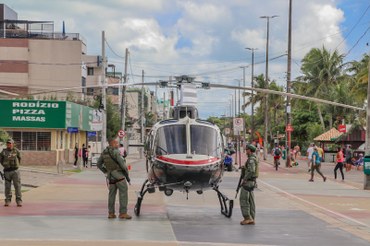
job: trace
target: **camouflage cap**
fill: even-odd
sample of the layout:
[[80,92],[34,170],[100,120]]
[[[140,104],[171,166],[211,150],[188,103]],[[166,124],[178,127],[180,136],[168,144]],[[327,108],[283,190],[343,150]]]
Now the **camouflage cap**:
[[9,139],[5,142],[8,143],[14,144],[14,140],[13,139]]
[[248,149],[252,151],[253,152],[257,151],[256,150],[256,147],[254,145],[250,144],[246,146],[247,148]]

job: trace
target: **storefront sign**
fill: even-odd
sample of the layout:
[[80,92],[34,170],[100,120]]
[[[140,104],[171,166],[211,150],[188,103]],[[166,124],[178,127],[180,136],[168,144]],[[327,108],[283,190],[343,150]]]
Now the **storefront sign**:
[[70,133],[78,133],[78,128],[76,127],[67,127],[67,132]]
[[102,129],[97,126],[94,130],[92,125],[94,113],[94,109],[89,107],[66,101],[27,100],[0,100],[0,106],[1,112],[0,123],[0,127],[7,128],[31,128],[54,129],[65,129],[69,127],[78,129],[81,131],[95,131]]
[[65,128],[65,102],[58,101],[18,100],[0,100],[1,115],[0,120],[0,127],[23,128]]
[[338,127],[338,131],[344,133],[346,133],[346,125],[339,125]]

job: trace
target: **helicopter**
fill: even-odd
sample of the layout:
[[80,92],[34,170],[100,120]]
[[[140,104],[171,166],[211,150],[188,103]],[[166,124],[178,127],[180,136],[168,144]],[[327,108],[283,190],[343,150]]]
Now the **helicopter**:
[[[219,185],[222,180],[224,169],[224,150],[225,146],[224,142],[224,138],[219,128],[211,122],[199,119],[197,107],[190,105],[177,105],[172,112],[172,118],[157,122],[152,128],[147,136],[144,146],[146,159],[147,177],[137,195],[137,201],[134,208],[135,215],[139,216],[141,211],[141,205],[145,195],[148,193],[154,193],[156,189],[162,192],[167,196],[171,196],[174,191],[180,191],[186,193],[187,199],[189,192],[194,191],[200,195],[206,190],[214,190],[217,194],[222,214],[227,217],[231,217],[233,208],[233,200],[231,200],[219,190]],[[182,76],[181,80],[189,81],[188,77]]]

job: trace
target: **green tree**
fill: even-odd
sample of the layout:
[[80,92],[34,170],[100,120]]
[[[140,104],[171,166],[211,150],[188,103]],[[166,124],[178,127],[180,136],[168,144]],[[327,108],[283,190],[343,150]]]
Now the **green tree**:
[[[343,61],[344,55],[340,55],[337,50],[331,53],[324,47],[322,49],[314,48],[306,54],[302,61],[301,72],[302,70],[303,75],[297,79],[304,82],[308,84],[307,85],[305,91],[305,95],[320,98],[324,98],[328,99],[332,86],[338,84],[343,78]],[[322,106],[318,104],[317,109],[319,118],[323,129],[325,129],[325,125],[322,110]]]
[[8,133],[2,129],[0,129],[0,142],[6,142],[9,137]]
[[111,138],[115,138],[117,136],[117,132],[121,129],[120,120],[120,112],[117,106],[113,105],[113,104],[109,98],[108,97],[106,106],[107,120],[107,130],[106,135],[107,139]]

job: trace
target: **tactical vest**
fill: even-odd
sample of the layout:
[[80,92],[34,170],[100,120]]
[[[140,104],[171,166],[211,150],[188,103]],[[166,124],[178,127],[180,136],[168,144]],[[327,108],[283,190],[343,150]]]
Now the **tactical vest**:
[[106,168],[109,172],[120,169],[119,165],[117,163],[113,158],[115,157],[114,155],[114,151],[112,149],[108,148],[107,148],[103,151],[102,156],[103,154],[103,161]]
[[2,164],[4,168],[4,170],[8,169],[12,169],[14,170],[18,169],[19,165],[19,160],[17,157],[18,153],[19,155],[19,150],[15,148],[11,149],[13,150],[3,149],[3,150],[1,154],[3,155],[3,162]]

